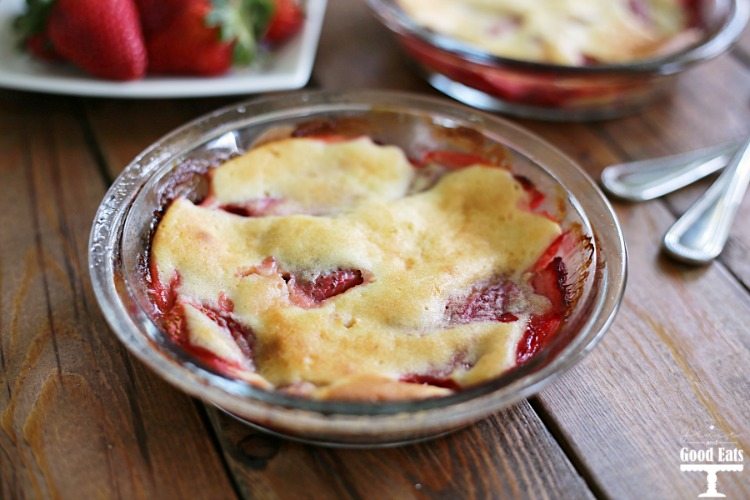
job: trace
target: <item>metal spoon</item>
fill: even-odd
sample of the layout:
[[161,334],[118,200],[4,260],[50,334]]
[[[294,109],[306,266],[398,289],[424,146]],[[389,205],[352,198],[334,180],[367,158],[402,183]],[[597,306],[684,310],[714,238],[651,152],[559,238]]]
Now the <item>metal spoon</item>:
[[731,225],[750,182],[750,140],[747,140],[737,151],[724,171],[702,196],[671,226],[664,236],[663,245],[666,252],[673,257],[681,261],[692,264],[707,264],[721,253],[728,238]]
[[705,177],[723,168],[730,160],[733,154],[743,142],[732,142],[685,153],[653,159],[624,163],[610,166],[604,169],[601,175],[601,181],[605,189],[611,194],[630,201],[644,201],[656,198],[677,190]]

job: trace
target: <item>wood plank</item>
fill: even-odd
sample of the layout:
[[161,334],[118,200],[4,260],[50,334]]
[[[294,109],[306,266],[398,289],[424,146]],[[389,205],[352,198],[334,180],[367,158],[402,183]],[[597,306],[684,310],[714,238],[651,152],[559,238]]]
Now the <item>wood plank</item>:
[[364,1],[338,0],[329,0],[314,71],[314,80],[321,88],[333,90],[346,90],[359,88],[386,89],[420,92],[428,91],[438,95],[416,73],[412,63],[400,49],[397,43],[385,27],[380,24],[366,6]]
[[[685,269],[660,257],[654,234],[661,234],[673,220],[672,215],[658,203],[618,209],[626,235],[631,263],[628,288],[621,312],[602,344],[587,359],[538,396],[542,406],[554,420],[576,456],[596,478],[596,482],[606,494],[615,498],[688,498],[704,491],[706,478],[679,472],[679,451],[693,435],[706,442],[717,439],[734,442],[747,451],[750,427],[746,416],[750,408],[746,395],[750,389],[750,376],[737,369],[750,363],[750,346],[747,335],[750,307],[748,296],[719,265],[699,270]],[[721,491],[731,497],[746,498],[750,495],[746,476],[726,474],[721,477]]]
[[101,160],[109,178],[114,179],[134,158],[137,154],[161,137],[182,125],[209,112],[239,101],[255,98],[256,96],[232,96],[226,97],[195,99],[161,99],[141,101],[110,99],[82,100],[81,104],[85,110],[85,119],[96,147],[101,155]]
[[[747,451],[750,431],[746,415],[750,405],[741,395],[750,391],[750,377],[736,370],[750,361],[750,345],[746,326],[750,320],[750,298],[720,264],[704,269],[692,269],[672,263],[660,255],[658,239],[675,218],[659,200],[638,205],[615,203],[628,245],[630,269],[624,304],[610,332],[590,356],[536,398],[546,423],[556,430],[555,436],[568,444],[578,468],[589,471],[598,490],[614,498],[682,498],[695,496],[705,490],[705,477],[679,472],[679,451],[688,436],[735,441]],[[577,160],[594,176],[605,165],[622,160],[599,132],[600,127],[621,133],[641,118],[629,118],[596,126],[571,124],[562,128],[554,124],[528,122],[524,123]],[[750,495],[745,477],[726,474],[720,478],[722,492],[742,499]],[[682,95],[663,105],[675,112]],[[630,137],[634,148],[647,146],[644,139]]]
[[[655,106],[645,114],[606,124],[603,128],[608,138],[627,159],[640,159],[660,156],[712,145],[725,141],[750,136],[750,108],[747,104],[750,100],[750,68],[730,57],[724,56],[692,71],[681,78],[676,96]],[[720,259],[750,290],[750,261],[747,257],[750,252],[750,225],[740,222],[750,218],[750,196],[745,196],[726,248]],[[674,214],[679,215],[706,189],[711,181],[706,181],[684,189],[667,198],[668,204]]]
[[0,476],[0,497],[24,497],[231,498],[235,495],[221,461],[191,400],[168,386],[131,359],[105,325],[92,294],[87,271],[87,239],[93,215],[105,189],[84,139],[76,110],[67,99],[3,92],[0,96],[0,161],[3,195],[0,199],[0,226],[7,229],[0,250]]
[[[136,155],[160,137],[188,121],[200,115],[201,111],[196,110],[191,101],[183,100],[153,100],[142,102],[136,102],[112,99],[82,100],[86,118],[97,147],[101,150],[102,160],[110,178],[114,179],[126,165],[130,163]],[[110,140],[101,140],[106,137]]]
[[248,498],[441,498],[593,498],[581,477],[576,475],[564,454],[528,404],[524,402],[475,425],[444,438],[426,443],[396,448],[373,450],[336,450],[288,442],[254,431],[216,410],[211,411],[211,418],[216,424],[231,465],[244,496]]

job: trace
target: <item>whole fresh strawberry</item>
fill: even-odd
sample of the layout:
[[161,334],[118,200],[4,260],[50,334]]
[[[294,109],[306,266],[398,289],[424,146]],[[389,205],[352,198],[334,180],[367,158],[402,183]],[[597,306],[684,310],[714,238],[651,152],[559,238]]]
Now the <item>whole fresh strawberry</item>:
[[141,78],[145,72],[147,64],[147,57],[138,14],[133,0],[27,0],[28,11],[18,19],[16,24],[28,43],[33,43],[34,36],[43,33],[52,45],[55,53],[94,76],[117,80],[129,80]]
[[153,31],[146,41],[149,58],[149,72],[156,73],[190,74],[203,75],[217,75],[225,72],[232,66],[232,44],[221,40],[220,29],[206,25],[206,18],[212,9],[208,0],[194,0],[187,3],[176,15],[169,17],[165,27]]
[[257,41],[268,23],[272,9],[271,0],[137,0],[144,30],[149,58],[149,72],[173,74],[216,75],[224,73],[234,64],[247,64],[254,58],[257,48]]
[[266,32],[264,36],[264,40],[273,45],[282,43],[290,38],[300,30],[304,22],[304,14],[299,4],[296,0],[274,0],[274,7],[272,16]]

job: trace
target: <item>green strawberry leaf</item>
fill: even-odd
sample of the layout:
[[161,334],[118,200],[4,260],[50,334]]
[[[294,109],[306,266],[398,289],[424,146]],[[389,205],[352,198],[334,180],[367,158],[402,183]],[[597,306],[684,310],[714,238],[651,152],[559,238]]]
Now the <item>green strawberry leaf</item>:
[[26,0],[26,11],[22,14],[16,17],[13,22],[13,28],[17,36],[22,42],[35,35],[44,31],[49,12],[56,0]]
[[221,39],[225,41],[234,41],[234,48],[233,59],[235,64],[242,65],[247,65],[256,57],[258,46],[258,41],[265,31],[273,14],[274,0],[212,0],[213,7],[206,19],[207,26],[219,27]]

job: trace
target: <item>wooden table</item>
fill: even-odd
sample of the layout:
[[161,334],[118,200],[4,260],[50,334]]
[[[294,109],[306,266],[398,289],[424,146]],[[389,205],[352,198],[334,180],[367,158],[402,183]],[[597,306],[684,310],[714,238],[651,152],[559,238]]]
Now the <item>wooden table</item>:
[[[458,433],[429,443],[387,450],[341,451],[293,444],[254,432],[167,385],[128,354],[106,327],[92,294],[87,271],[87,240],[92,216],[109,183],[137,152],[184,121],[237,99],[134,101],[78,98],[0,91],[0,498],[233,498],[361,497],[376,498],[442,497],[579,498],[695,498],[707,486],[704,474],[681,472],[679,452],[687,440],[731,442],[750,452],[750,196],[745,201],[728,246],[720,260],[707,268],[687,268],[663,258],[659,251],[660,236],[706,185],[692,187],[662,200],[635,205],[615,203],[630,251],[630,279],[622,308],[611,330],[593,353],[540,394]],[[676,92],[635,117],[593,124],[560,124],[520,121],[579,161],[594,177],[606,164],[684,151],[750,133],[750,33],[733,52],[690,72],[681,79]],[[396,88],[436,94],[418,77],[384,28],[368,13],[361,0],[330,0],[311,88]],[[750,458],[744,472],[719,474],[719,489],[730,498],[750,498]]]

